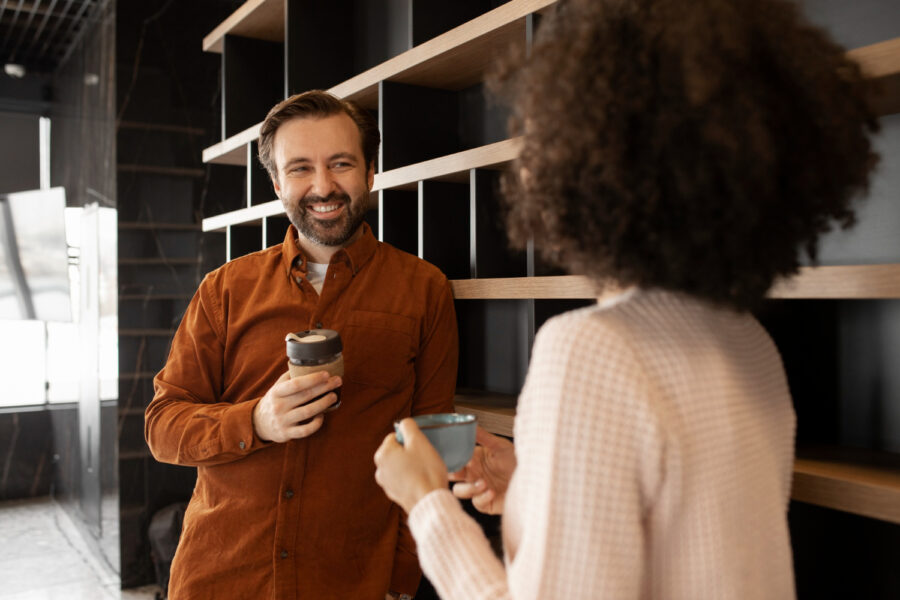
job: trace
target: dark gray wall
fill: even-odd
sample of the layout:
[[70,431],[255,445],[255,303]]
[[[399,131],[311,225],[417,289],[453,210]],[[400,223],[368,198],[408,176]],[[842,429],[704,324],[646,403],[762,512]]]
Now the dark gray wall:
[[40,181],[39,144],[39,117],[32,114],[0,112],[0,193],[4,193],[35,189],[39,189]]

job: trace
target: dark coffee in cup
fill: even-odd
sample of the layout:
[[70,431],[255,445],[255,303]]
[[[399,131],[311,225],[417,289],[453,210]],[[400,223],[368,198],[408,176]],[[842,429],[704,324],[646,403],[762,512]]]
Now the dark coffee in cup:
[[[312,329],[295,333],[289,333],[286,338],[289,373],[292,378],[320,371],[326,371],[333,376],[344,376],[344,364],[342,354],[342,342],[339,332],[328,329]],[[326,412],[332,411],[339,407],[341,402],[341,388],[340,387],[310,401],[317,400],[328,393],[334,392],[337,396],[337,401],[328,408]]]

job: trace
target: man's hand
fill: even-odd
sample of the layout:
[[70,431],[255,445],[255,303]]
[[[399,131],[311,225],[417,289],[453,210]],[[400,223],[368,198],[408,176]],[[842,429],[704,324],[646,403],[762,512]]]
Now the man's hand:
[[[290,379],[290,373],[285,372],[258,403],[253,412],[253,423],[256,434],[264,441],[284,442],[310,436],[321,427],[324,419],[322,412],[338,400],[336,395],[328,392],[340,386],[342,382],[340,377],[330,375],[326,372],[322,371]],[[314,402],[309,401],[323,394],[327,394]]]
[[476,509],[485,514],[502,514],[505,496],[512,475],[517,465],[513,443],[501,437],[492,435],[478,426],[476,433],[476,446],[472,458],[464,468],[454,473],[449,474],[450,481],[460,482],[454,485],[452,491],[458,498],[471,499]]

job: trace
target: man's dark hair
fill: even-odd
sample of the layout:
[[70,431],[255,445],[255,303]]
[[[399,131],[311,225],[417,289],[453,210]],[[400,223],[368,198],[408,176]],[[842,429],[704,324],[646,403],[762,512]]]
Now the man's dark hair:
[[545,257],[568,270],[618,282],[681,291],[742,310],[758,305],[776,278],[797,272],[803,250],[814,260],[819,237],[836,223],[846,228],[855,222],[851,201],[867,189],[869,175],[877,161],[868,139],[878,124],[864,101],[866,84],[857,65],[823,31],[807,23],[792,3],[779,0],[561,0],[556,10],[542,21],[530,57],[511,58],[495,75],[493,86],[513,104],[512,132],[525,134],[521,155],[504,183],[511,242],[522,248],[532,236]]
[[342,113],[346,114],[352,119],[359,129],[363,155],[367,170],[376,158],[381,137],[376,121],[370,113],[352,101],[341,99],[327,92],[319,90],[312,90],[289,97],[277,104],[270,110],[261,127],[258,144],[260,161],[272,178],[277,179],[277,169],[272,154],[275,135],[282,123],[295,118],[322,118]]

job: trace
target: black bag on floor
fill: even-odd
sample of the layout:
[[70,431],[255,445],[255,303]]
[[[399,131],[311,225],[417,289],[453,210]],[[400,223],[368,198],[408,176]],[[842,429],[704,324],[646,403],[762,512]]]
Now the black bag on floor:
[[152,517],[148,530],[148,535],[157,583],[163,590],[161,595],[157,595],[157,600],[166,600],[171,566],[179,540],[182,529],[182,525],[187,503],[175,503],[158,510]]

